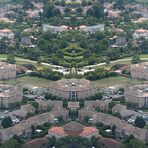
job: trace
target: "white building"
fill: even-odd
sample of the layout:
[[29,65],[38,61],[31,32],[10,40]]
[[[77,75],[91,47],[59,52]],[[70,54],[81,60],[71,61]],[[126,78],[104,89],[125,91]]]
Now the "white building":
[[88,26],[82,25],[78,27],[80,28],[77,28],[81,31],[85,31],[84,32],[92,34],[93,33],[100,31],[104,31],[104,24],[99,24],[97,25],[92,26]]
[[12,30],[6,29],[1,29],[0,32],[0,39],[1,39],[5,37],[10,38],[8,39],[13,39],[14,37],[14,32],[13,34]]
[[68,30],[68,26],[62,25],[64,26],[54,26],[47,24],[43,24],[43,31],[46,32],[50,31],[50,32],[54,33],[58,34],[56,33],[62,33],[60,32],[67,31]]
[[133,35],[134,40],[135,39],[138,39],[142,37],[146,39],[148,39],[148,30],[143,29],[139,29],[135,31]]

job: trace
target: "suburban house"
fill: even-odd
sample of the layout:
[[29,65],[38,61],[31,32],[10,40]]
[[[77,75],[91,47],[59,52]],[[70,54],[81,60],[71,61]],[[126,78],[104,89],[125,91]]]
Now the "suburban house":
[[10,38],[8,39],[13,39],[14,37],[14,32],[13,34],[12,30],[8,29],[1,29],[0,32],[0,39],[4,38],[5,37]]
[[142,37],[146,39],[148,39],[148,30],[144,29],[139,29],[135,31],[133,35],[134,40],[135,39],[138,39]]

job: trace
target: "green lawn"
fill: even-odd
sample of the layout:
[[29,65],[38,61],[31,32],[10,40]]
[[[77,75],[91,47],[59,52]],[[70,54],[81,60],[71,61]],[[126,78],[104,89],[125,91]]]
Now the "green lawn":
[[148,81],[135,79],[131,79],[126,77],[120,76],[116,76],[118,77],[114,77],[104,78],[96,81],[97,85],[99,88],[106,87],[114,85],[126,85],[124,84],[128,85],[132,85],[143,84],[148,83]]
[[113,85],[125,83],[129,81],[130,81],[130,79],[125,77],[119,76],[115,77],[104,78],[96,81],[97,82],[97,86],[101,88],[101,87],[105,87]]
[[23,76],[25,77],[21,77],[17,79],[18,82],[22,84],[29,84],[41,87],[45,87],[49,88],[50,86],[51,81],[46,79],[35,77],[27,76]]

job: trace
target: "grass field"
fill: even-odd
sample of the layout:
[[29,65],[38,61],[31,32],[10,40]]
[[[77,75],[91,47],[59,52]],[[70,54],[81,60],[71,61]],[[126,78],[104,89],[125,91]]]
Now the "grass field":
[[15,85],[22,86],[22,87],[26,85],[24,84],[35,85],[33,86],[44,87],[49,88],[50,86],[51,81],[46,79],[36,77],[26,76],[22,76],[24,77],[20,77],[16,79],[8,80],[0,81],[0,83],[3,83]]
[[106,87],[114,85],[123,85],[127,84],[131,85],[138,84],[146,83],[146,81],[140,80],[136,80],[121,76],[116,76],[118,77],[114,77],[104,78],[96,81],[98,88]]
[[23,76],[25,77],[21,77],[17,79],[18,82],[22,84],[29,84],[41,87],[44,87],[49,88],[51,81],[46,79],[35,77],[27,76]]
[[130,79],[125,77],[119,76],[117,77],[113,77],[105,78],[95,81],[97,82],[97,86],[100,87],[98,88],[105,87],[113,85],[125,83],[129,81],[130,81]]

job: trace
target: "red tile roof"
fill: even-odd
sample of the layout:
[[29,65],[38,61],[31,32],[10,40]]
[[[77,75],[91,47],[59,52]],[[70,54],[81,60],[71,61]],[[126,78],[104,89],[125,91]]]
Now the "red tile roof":
[[62,135],[67,133],[65,132],[63,127],[52,127],[52,128],[47,131],[50,132],[51,132],[57,135]]
[[86,136],[84,135],[88,136],[96,132],[98,132],[98,129],[94,127],[84,127],[83,131],[82,131],[81,135],[83,135]]

